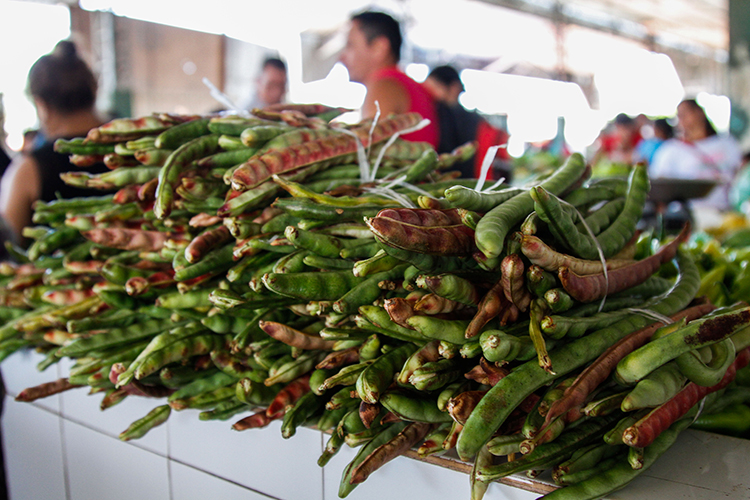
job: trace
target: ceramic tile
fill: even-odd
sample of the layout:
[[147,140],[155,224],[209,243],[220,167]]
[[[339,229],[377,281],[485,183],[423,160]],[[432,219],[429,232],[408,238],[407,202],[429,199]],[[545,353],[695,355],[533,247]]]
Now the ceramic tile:
[[648,500],[657,499],[680,500],[717,500],[722,499],[731,500],[748,498],[747,491],[737,494],[724,494],[711,490],[685,484],[671,480],[642,476],[637,478],[624,488],[607,496],[607,500]]
[[[122,431],[126,430],[131,423],[145,416],[154,408],[165,403],[166,399],[157,399],[131,396],[115,406],[101,412],[99,407],[103,394],[89,395],[87,388],[82,388],[67,391],[61,395],[61,414],[65,418],[95,429],[112,437],[117,438]],[[166,427],[162,425],[149,431],[144,437],[130,442],[134,446],[146,449],[166,457],[167,451]]]
[[2,416],[2,436],[9,494],[12,499],[65,499],[65,484],[63,462],[62,442],[60,432],[60,421],[56,414],[29,404],[12,402],[8,397]]
[[[51,366],[41,373],[35,366],[46,357],[32,350],[22,350],[6,358],[0,365],[0,369],[8,395],[13,397],[26,388],[35,386],[40,384],[54,381],[60,377],[57,365]],[[54,412],[59,412],[59,395],[55,395],[37,400],[31,404],[42,407]]]
[[690,485],[698,489],[731,496],[739,495],[735,498],[750,498],[750,440],[727,437],[700,431],[688,430],[681,433],[674,445],[643,475],[658,479]]
[[77,500],[102,500],[165,499],[169,499],[169,481],[168,466],[166,458],[111,437],[76,423],[64,421],[63,430],[65,438],[65,454],[69,478],[71,498]]
[[[242,416],[225,422],[203,421],[198,420],[198,411],[188,411],[173,413],[167,423],[169,434],[170,456],[178,461],[209,472],[265,494],[286,500],[313,500],[322,498],[322,474],[317,462],[321,449],[320,432],[302,428],[288,440],[281,438],[279,421],[266,428],[236,432],[231,429],[231,424]],[[294,481],[289,481],[290,471],[294,471]]]
[[220,498],[226,500],[267,500],[271,498],[215,476],[170,460],[171,500],[205,500],[209,498]]

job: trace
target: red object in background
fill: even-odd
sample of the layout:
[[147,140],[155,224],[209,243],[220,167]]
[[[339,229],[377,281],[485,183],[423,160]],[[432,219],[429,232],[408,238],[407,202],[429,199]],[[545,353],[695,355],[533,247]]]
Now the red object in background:
[[[477,151],[475,157],[474,168],[475,178],[479,178],[481,172],[481,168],[488,149],[493,146],[502,145],[507,146],[509,135],[505,130],[499,129],[494,127],[485,120],[480,120],[477,129],[476,133]],[[498,149],[495,155],[495,159],[508,160],[510,159],[506,146]],[[487,180],[495,180],[495,173],[491,168],[487,175]]]

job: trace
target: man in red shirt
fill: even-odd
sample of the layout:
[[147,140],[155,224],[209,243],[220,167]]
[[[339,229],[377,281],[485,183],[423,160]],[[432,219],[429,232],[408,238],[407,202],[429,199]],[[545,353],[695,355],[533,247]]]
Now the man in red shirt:
[[381,115],[398,114],[409,112],[418,112],[422,117],[430,120],[430,124],[420,130],[403,136],[403,138],[412,141],[425,141],[437,148],[439,140],[439,131],[435,103],[425,88],[398,69],[402,39],[399,23],[388,14],[367,11],[353,16],[345,47],[340,57],[341,62],[347,67],[350,80],[365,85],[367,92],[362,108],[362,118],[371,118],[377,113],[376,101],[380,108]]

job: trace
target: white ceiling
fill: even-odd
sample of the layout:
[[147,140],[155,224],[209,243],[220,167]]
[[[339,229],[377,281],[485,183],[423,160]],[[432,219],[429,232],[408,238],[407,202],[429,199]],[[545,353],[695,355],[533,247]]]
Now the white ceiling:
[[729,46],[728,23],[728,0],[481,0],[486,2],[547,17],[558,15],[583,25],[617,33],[639,39],[655,38],[657,42],[665,45],[690,51],[716,51],[720,53],[727,52]]

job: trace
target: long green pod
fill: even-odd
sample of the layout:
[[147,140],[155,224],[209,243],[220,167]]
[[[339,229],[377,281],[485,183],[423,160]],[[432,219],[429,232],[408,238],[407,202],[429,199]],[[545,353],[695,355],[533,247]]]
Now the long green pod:
[[470,341],[465,336],[465,332],[471,320],[445,319],[428,315],[415,315],[406,319],[406,323],[425,338],[442,340],[458,345],[462,345]]
[[585,216],[583,221],[576,222],[576,228],[582,233],[587,234],[587,227],[594,235],[598,235],[608,227],[622,211],[625,204],[625,198],[616,198],[606,202],[605,204],[593,212]]
[[171,409],[169,405],[165,404],[156,407],[152,410],[144,417],[133,422],[126,430],[119,434],[119,439],[123,441],[129,441],[133,439],[137,439],[142,437],[150,430],[166,422],[171,413]]
[[283,296],[307,300],[337,300],[348,291],[365,280],[366,278],[354,276],[352,271],[343,271],[317,272],[288,273],[290,274],[267,273],[263,277],[263,283],[268,290]]
[[721,341],[747,326],[750,321],[750,307],[746,307],[739,310],[716,315],[692,321],[688,325],[660,338],[655,339],[624,357],[617,365],[615,375],[619,381],[625,384],[633,384],[658,367],[690,350],[713,344]]
[[291,437],[296,433],[296,429],[307,421],[315,414],[319,412],[325,405],[325,399],[311,391],[301,396],[290,409],[285,412],[282,422],[281,429],[282,438],[287,439]]
[[[529,193],[525,192],[518,195],[488,211],[477,225],[475,237],[477,247],[489,259],[499,258],[505,245],[506,236],[513,226],[519,223],[533,210],[534,202]],[[566,163],[551,176],[540,184],[544,189],[553,194],[558,195],[578,181],[584,173],[586,168],[585,161],[582,155],[575,153],[567,159]]]
[[395,376],[412,353],[417,349],[413,344],[404,344],[375,359],[373,363],[365,368],[357,379],[356,384],[356,390],[362,400],[369,403],[377,403],[382,393],[390,386]]
[[350,482],[353,472],[359,464],[363,462],[375,450],[382,445],[387,443],[401,432],[409,423],[404,421],[392,424],[385,427],[370,441],[361,447],[355,458],[351,461],[343,471],[338,493],[339,498],[344,498],[349,495],[357,485]]
[[82,337],[75,340],[69,344],[58,349],[58,356],[75,357],[79,357],[93,350],[98,350],[122,345],[150,337],[158,333],[178,326],[170,319],[155,319],[145,321],[141,323],[122,328],[114,328],[105,332],[89,337]]
[[118,376],[118,385],[121,386],[125,385],[131,381],[137,369],[143,361],[153,352],[164,348],[175,342],[195,335],[199,333],[209,331],[200,323],[192,322],[185,325],[162,332],[156,335],[143,349],[123,373]]
[[[533,392],[556,378],[584,365],[597,357],[611,345],[629,333],[646,325],[650,320],[642,316],[631,315],[606,328],[594,332],[585,337],[566,344],[550,353],[553,369],[557,375],[546,372],[534,359],[517,367],[490,389],[471,414],[458,438],[457,449],[460,457],[465,460],[471,459],[521,402]],[[670,315],[684,308],[693,298],[700,282],[700,277],[697,267],[686,252],[680,251],[676,260],[679,271],[679,276],[673,288],[652,305],[651,309],[659,314]]]
[[[541,465],[545,465],[554,460],[561,462],[568,459],[576,450],[600,437],[607,427],[617,420],[618,415],[610,415],[588,420],[564,432],[553,441],[539,445],[531,452],[511,462],[507,462],[496,465],[488,465],[477,470],[476,477],[482,481],[494,481],[514,473],[537,468]],[[459,437],[459,444],[461,441],[462,431]]]
[[352,288],[334,302],[332,307],[334,311],[340,314],[352,314],[357,312],[360,306],[371,304],[382,295],[382,291],[378,285],[381,281],[395,280],[402,276],[409,264],[400,264],[392,269],[380,272],[367,276],[364,281]]
[[207,117],[203,118],[199,118],[181,123],[173,126],[160,133],[154,140],[154,146],[157,148],[170,149],[176,149],[186,142],[204,135],[211,133],[208,126],[211,119]]
[[636,165],[631,172],[628,181],[628,191],[626,195],[625,204],[622,210],[611,224],[597,236],[597,240],[600,244],[605,257],[612,256],[625,246],[635,233],[637,223],[641,218],[650,187],[647,169],[646,165]]
[[227,387],[237,382],[237,379],[221,371],[216,371],[183,385],[170,395],[168,396],[167,401],[170,402],[182,400],[219,389]]
[[477,212],[487,212],[513,197],[526,191],[521,188],[516,188],[506,185],[500,190],[488,192],[479,192],[473,189],[462,186],[454,186],[445,190],[445,198],[450,202],[451,206]]
[[183,144],[170,155],[159,172],[158,181],[155,197],[156,197],[153,209],[154,213],[158,219],[164,219],[169,216],[173,208],[174,193],[179,179],[187,165],[195,160],[219,152],[219,135],[211,134],[198,137]]
[[358,308],[359,314],[354,319],[358,327],[365,330],[372,331],[400,340],[416,343],[422,345],[428,339],[417,332],[404,327],[393,322],[387,312],[383,307],[371,305],[365,305]]
[[686,381],[686,377],[681,373],[680,369],[675,362],[669,362],[661,366],[639,381],[632,390],[621,403],[621,409],[624,411],[634,411],[639,409],[656,407],[665,402],[678,393],[683,387]]
[[140,380],[157,371],[168,364],[195,356],[200,355],[209,354],[222,340],[222,336],[211,333],[200,333],[179,339],[171,343],[160,349],[155,350],[146,356],[137,367],[134,373],[136,379]]

